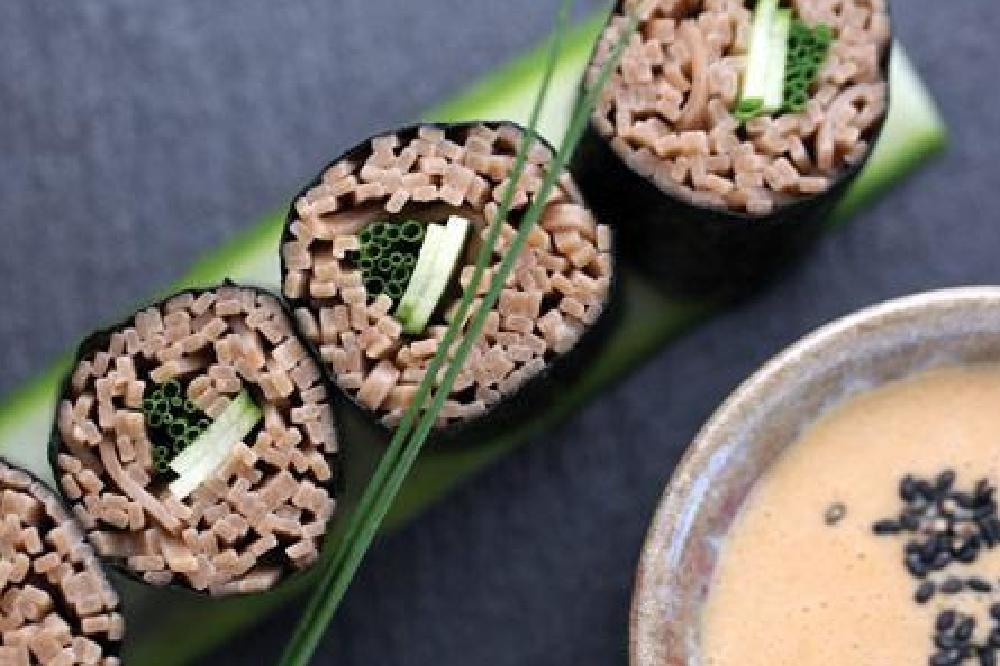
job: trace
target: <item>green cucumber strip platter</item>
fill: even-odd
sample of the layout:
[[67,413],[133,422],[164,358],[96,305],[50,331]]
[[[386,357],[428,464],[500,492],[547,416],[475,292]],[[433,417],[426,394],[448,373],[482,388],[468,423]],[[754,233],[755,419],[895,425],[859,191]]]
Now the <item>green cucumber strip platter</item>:
[[[669,340],[718,309],[712,303],[671,300],[624,267],[622,285],[622,309],[612,338],[584,375],[544,415],[485,441],[427,451],[419,460],[388,518],[388,529],[400,525],[479,470],[560,421],[661,348]],[[311,581],[306,574],[264,595],[216,601],[173,590],[151,590],[116,575],[115,580],[122,592],[128,623],[126,662],[146,666],[186,664],[198,658],[288,601],[299,598]],[[834,223],[842,222],[944,147],[947,136],[933,101],[898,44],[892,57],[891,110],[875,153],[834,216]],[[58,386],[69,362],[64,359],[0,403],[0,455],[51,481],[46,452]],[[545,53],[544,44],[424,115],[427,120],[443,121],[511,119],[525,124],[541,78]],[[277,247],[283,218],[280,213],[269,216],[225,246],[207,255],[165,293],[185,287],[213,284],[227,278],[277,289],[279,275]],[[597,15],[575,27],[565,42],[541,124],[542,133],[556,144],[562,136],[585,65],[605,17]],[[347,511],[365,483],[383,450],[378,446],[352,440],[347,446],[347,496],[341,504]],[[343,148],[330,146],[331,157]]]

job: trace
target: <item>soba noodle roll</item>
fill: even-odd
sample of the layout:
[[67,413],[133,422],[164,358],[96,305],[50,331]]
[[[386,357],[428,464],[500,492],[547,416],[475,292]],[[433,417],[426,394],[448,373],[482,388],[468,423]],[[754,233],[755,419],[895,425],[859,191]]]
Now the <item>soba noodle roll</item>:
[[307,346],[296,337],[291,319],[274,295],[229,283],[216,288],[184,292],[136,313],[130,320],[85,340],[61,396],[50,456],[60,488],[97,552],[128,573],[152,585],[176,585],[216,595],[263,591],[314,562],[336,506],[334,496],[339,464],[333,418],[321,369]]
[[[301,193],[290,209],[282,252],[284,295],[292,301],[303,336],[315,343],[333,380],[368,419],[392,429],[408,408],[471,277],[477,253],[502,200],[523,133],[512,123],[446,125],[424,125],[374,137],[328,165]],[[485,331],[467,359],[438,421],[439,430],[480,420],[526,395],[526,387],[583,348],[607,309],[613,272],[611,232],[586,207],[570,175],[563,174],[487,322]],[[516,187],[512,209],[475,302],[482,298],[540,184],[553,151],[537,142],[530,151],[526,172]],[[526,407],[539,408],[545,401],[532,399]]]
[[3,514],[0,526],[0,664],[11,665],[73,666],[78,664],[117,666],[121,661],[117,656],[125,627],[118,599],[94,554],[71,515],[52,491],[27,473],[0,460],[0,506]]
[[890,26],[886,0],[623,0],[613,14],[596,47],[584,84],[591,86],[632,10],[641,12],[639,30],[625,49],[592,117],[590,131],[573,164],[582,187],[599,211],[616,210],[622,219],[624,239],[656,273],[688,278],[689,286],[708,286],[721,276],[739,282],[787,256],[809,237],[869,156],[887,111]]

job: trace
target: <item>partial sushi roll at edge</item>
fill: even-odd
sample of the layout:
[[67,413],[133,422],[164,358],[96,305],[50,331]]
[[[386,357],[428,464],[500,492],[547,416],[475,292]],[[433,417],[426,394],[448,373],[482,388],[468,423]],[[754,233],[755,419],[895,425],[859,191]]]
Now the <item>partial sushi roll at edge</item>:
[[72,666],[77,665],[118,666],[121,662],[118,656],[125,629],[124,619],[119,610],[119,600],[92,549],[86,542],[79,528],[56,494],[28,473],[0,459],[0,505],[3,515],[0,533],[0,664],[15,666]]
[[601,215],[612,209],[621,215],[627,249],[654,273],[677,277],[688,287],[709,286],[722,275],[738,283],[790,257],[816,234],[823,220],[869,158],[888,111],[891,32],[887,0],[620,0],[597,44],[585,78],[585,86],[592,86],[630,12],[639,12],[640,24],[606,87],[572,165],[585,194]]
[[132,318],[83,342],[60,399],[50,455],[58,485],[97,552],[131,575],[154,586],[174,585],[217,596],[267,590],[289,575],[314,563],[335,510],[340,466],[337,441],[327,388],[318,361],[295,334],[291,318],[275,296],[254,288],[227,283],[215,288],[183,292],[137,312]]
[[[335,383],[371,422],[393,429],[410,404],[474,270],[476,256],[504,197],[523,131],[512,123],[469,123],[452,125],[423,124],[374,137],[332,162],[300,192],[290,207],[282,247],[283,294],[292,301],[301,333],[315,344]],[[606,318],[614,276],[611,230],[590,212],[569,173],[563,174],[487,322],[482,337],[466,361],[437,422],[437,434],[469,431],[459,427],[541,406],[541,399],[531,406],[527,388],[581,349]],[[513,203],[475,302],[480,302],[544,176],[553,149],[539,140],[530,149],[526,171],[514,191]]]

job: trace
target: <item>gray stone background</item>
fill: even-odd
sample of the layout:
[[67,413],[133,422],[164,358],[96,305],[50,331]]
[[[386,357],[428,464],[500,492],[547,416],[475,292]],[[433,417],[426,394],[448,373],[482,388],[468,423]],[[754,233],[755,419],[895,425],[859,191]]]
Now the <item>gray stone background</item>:
[[[412,120],[424,109],[538,40],[552,24],[557,0],[288,0],[73,0],[3,0],[0,11],[0,391],[15,387],[93,328],[182,273],[192,260],[278,205],[324,160],[373,131]],[[771,354],[820,323],[881,299],[928,288],[1000,280],[997,161],[1000,5],[982,0],[896,0],[896,30],[939,100],[952,132],[951,152],[821,244],[808,263],[775,288],[687,335],[570,422],[476,478],[412,525],[375,546],[315,661],[328,665],[612,664],[625,662],[626,614],[632,574],[647,522],[677,456],[702,421],[733,386]],[[290,611],[205,660],[206,664],[272,663],[295,617]]]

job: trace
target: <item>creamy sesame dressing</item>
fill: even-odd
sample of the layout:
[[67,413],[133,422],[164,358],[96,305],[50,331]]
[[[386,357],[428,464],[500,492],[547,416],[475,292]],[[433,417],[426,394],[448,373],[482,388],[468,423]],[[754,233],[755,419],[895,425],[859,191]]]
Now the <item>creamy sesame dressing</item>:
[[826,414],[800,437],[753,487],[722,546],[701,621],[701,662],[707,666],[855,664],[865,666],[995,664],[1000,646],[1000,526],[995,495],[1000,472],[1000,366],[939,368],[853,397]]

